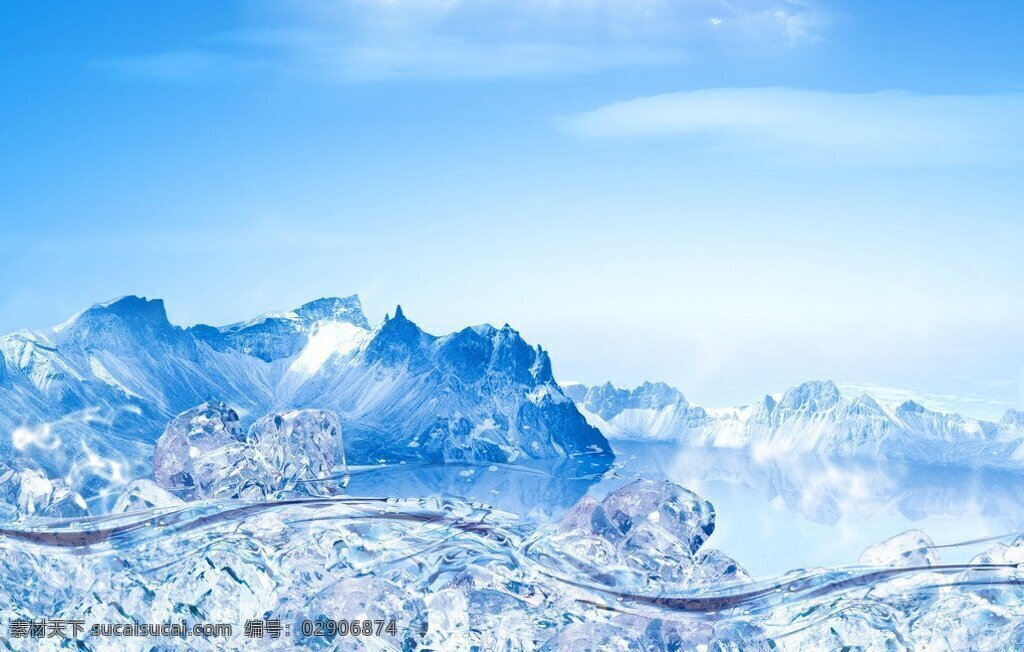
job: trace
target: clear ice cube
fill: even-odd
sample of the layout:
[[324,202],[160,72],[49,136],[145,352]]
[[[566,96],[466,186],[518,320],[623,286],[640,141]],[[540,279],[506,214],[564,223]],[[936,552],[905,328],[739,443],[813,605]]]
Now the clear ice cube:
[[140,479],[132,482],[124,487],[110,512],[116,514],[184,504],[182,500],[170,492],[148,479]]
[[329,478],[332,469],[345,464],[341,428],[334,413],[326,410],[304,409],[277,414],[269,414],[257,420],[248,431],[247,440],[280,475],[282,482],[292,481],[299,482]]
[[215,486],[227,470],[245,455],[245,441],[237,413],[222,402],[207,402],[182,413],[170,422],[156,444],[153,457],[153,479],[159,486],[177,493],[187,499],[203,498],[212,495]]
[[[714,530],[715,512],[711,503],[685,488],[667,481],[637,480],[608,495],[601,503],[601,508],[611,528],[602,525],[599,532],[613,536],[628,537],[631,531],[643,524],[654,530],[661,530],[685,547],[691,553],[696,552]],[[595,512],[592,523],[600,521],[599,515]]]
[[898,568],[933,566],[938,562],[938,555],[935,550],[933,541],[927,534],[919,530],[908,530],[866,548],[860,556],[859,563],[864,566],[882,566]]

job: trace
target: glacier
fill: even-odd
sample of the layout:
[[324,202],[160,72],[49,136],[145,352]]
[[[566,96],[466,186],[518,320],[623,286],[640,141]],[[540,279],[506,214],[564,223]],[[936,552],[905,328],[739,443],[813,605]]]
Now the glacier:
[[673,441],[685,445],[752,449],[764,454],[815,453],[832,457],[854,457],[935,464],[1024,469],[1024,412],[1010,409],[998,423],[930,410],[911,400],[893,407],[884,405],[865,393],[852,398],[843,396],[835,384],[828,380],[807,382],[749,405],[724,409],[709,409],[690,403],[680,391],[665,384],[647,382],[634,389],[620,389],[609,383],[588,387],[579,383],[565,384],[564,392],[577,403],[583,416],[610,439],[638,441]]
[[393,316],[372,327],[364,315],[358,297],[316,299],[292,311],[267,314],[246,322],[220,327],[201,325],[184,328],[169,323],[163,301],[129,296],[84,309],[63,324],[44,331],[19,331],[0,338],[0,457],[15,465],[38,464],[49,476],[63,478],[82,495],[95,495],[147,474],[153,448],[166,423],[183,412],[210,401],[226,403],[245,425],[265,414],[306,408],[331,410],[345,432],[345,455],[351,464],[372,464],[416,460],[442,461],[462,459],[505,462],[610,450],[604,437],[585,421],[554,380],[547,352],[529,344],[512,327],[475,326],[441,337],[425,333],[398,308]]

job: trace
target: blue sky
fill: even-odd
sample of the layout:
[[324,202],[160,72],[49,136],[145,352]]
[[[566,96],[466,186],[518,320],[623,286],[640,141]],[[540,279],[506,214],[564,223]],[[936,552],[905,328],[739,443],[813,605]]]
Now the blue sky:
[[695,400],[712,406],[745,402],[808,378],[829,377],[847,387],[988,417],[1024,403],[1024,183],[1024,59],[1019,41],[1024,21],[1021,3],[585,0],[575,1],[354,0],[350,2],[4,3],[0,8],[5,37],[0,43],[0,331],[51,326],[89,303],[128,293],[163,297],[175,322],[226,323],[326,295],[361,294],[372,319],[399,303],[426,329],[441,333],[475,322],[510,323],[551,350],[559,378],[634,384],[649,378],[670,381]]

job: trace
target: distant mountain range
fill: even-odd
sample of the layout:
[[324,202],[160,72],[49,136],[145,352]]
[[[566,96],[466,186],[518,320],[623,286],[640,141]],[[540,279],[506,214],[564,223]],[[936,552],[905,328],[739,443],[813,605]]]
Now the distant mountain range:
[[31,461],[52,473],[68,476],[74,487],[97,490],[119,479],[128,480],[148,468],[153,443],[173,416],[208,399],[224,401],[250,420],[272,410],[312,407],[334,410],[342,423],[347,459],[353,464],[414,460],[456,460],[511,461],[609,450],[604,436],[588,424],[554,381],[547,352],[526,343],[512,327],[473,326],[443,337],[426,334],[400,310],[377,326],[369,325],[357,297],[319,299],[288,312],[266,314],[246,322],[220,327],[199,325],[184,329],[169,323],[162,301],[129,296],[88,308],[61,325],[45,331],[20,331],[0,338],[0,459]]
[[526,343],[512,327],[475,326],[441,337],[425,333],[399,309],[374,327],[364,316],[358,297],[317,299],[296,309],[221,327],[202,325],[184,328],[170,324],[162,301],[131,296],[92,306],[60,325],[44,331],[20,331],[0,338],[0,461],[40,467],[88,496],[148,473],[154,443],[168,421],[181,412],[209,400],[225,401],[248,422],[268,412],[310,407],[336,411],[344,433],[345,453],[350,463],[471,460],[511,462],[610,450],[607,439],[674,441],[694,445],[981,466],[1024,468],[1024,413],[1011,410],[997,423],[928,410],[913,401],[886,407],[867,395],[845,398],[831,381],[809,382],[748,406],[712,410],[689,403],[680,391],[661,383],[647,383],[635,389],[555,383],[547,352]]
[[611,439],[675,441],[692,445],[738,448],[747,447],[764,452],[811,452],[834,456],[848,456],[971,466],[1024,467],[1024,412],[1010,409],[998,423],[929,410],[911,400],[894,407],[884,406],[866,394],[845,398],[832,381],[811,381],[747,406],[725,409],[708,409],[689,403],[681,392],[663,383],[646,383],[632,390],[617,388],[610,384],[588,387],[578,384],[566,384],[563,391],[575,401],[588,421]]

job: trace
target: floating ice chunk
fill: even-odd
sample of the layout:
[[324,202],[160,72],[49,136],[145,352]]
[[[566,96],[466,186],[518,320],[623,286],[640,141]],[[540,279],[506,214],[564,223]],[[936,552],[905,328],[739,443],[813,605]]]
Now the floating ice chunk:
[[583,532],[588,533],[592,532],[591,522],[595,511],[599,506],[598,502],[589,496],[584,495],[578,502],[565,512],[556,526],[558,531],[563,533],[572,532]]
[[868,598],[885,604],[889,609],[902,611],[906,615],[929,609],[950,582],[950,577],[939,572],[921,571],[916,571],[905,575],[897,575],[888,580],[877,583],[866,593]]
[[267,415],[257,420],[248,431],[247,440],[280,475],[282,481],[304,481],[328,478],[333,468],[345,464],[341,430],[336,415],[328,410],[305,409]]
[[611,493],[599,503],[586,495],[566,512],[554,527],[555,533],[549,536],[548,554],[604,581],[633,581],[645,586],[652,582],[694,585],[749,582],[750,578],[737,563],[716,550],[694,557],[696,553],[713,531],[715,514],[713,506],[701,497],[673,483],[638,480]]
[[40,471],[35,469],[15,470],[0,463],[0,500],[6,507],[7,517],[26,516],[37,516],[59,518],[75,518],[89,515],[89,509],[83,498],[69,487],[64,480],[49,478]]
[[271,559],[261,558],[258,544],[250,539],[236,539],[225,537],[220,541],[207,542],[197,550],[189,550],[186,563],[169,565],[155,570],[152,576],[154,590],[151,605],[139,605],[149,612],[150,622],[168,622],[184,613],[202,614],[212,622],[230,623],[241,614],[260,614],[273,612],[280,603],[281,589],[276,577],[276,566]]
[[428,627],[425,640],[427,649],[469,649],[471,645],[471,625],[466,594],[456,588],[448,588],[425,596],[424,600],[426,605]]
[[908,530],[865,549],[860,556],[859,563],[864,566],[885,566],[897,568],[904,568],[928,566],[935,565],[938,561],[938,555],[935,550],[933,541],[927,534],[919,530]]
[[[381,621],[383,625],[395,621],[397,631],[381,627],[380,636],[367,637],[362,640],[379,642],[363,648],[355,646],[350,649],[396,650],[403,649],[418,649],[417,641],[421,641],[427,630],[427,608],[422,598],[404,586],[377,577],[360,576],[344,578],[327,586],[304,602],[300,602],[293,607],[298,610],[292,614],[296,618],[316,620],[335,620],[342,614],[348,621]],[[309,647],[320,645],[323,641],[301,637],[296,642]],[[300,586],[298,590],[309,591],[308,586]],[[359,641],[358,636],[348,640]]]
[[245,455],[245,442],[237,413],[223,403],[207,402],[182,413],[170,422],[156,443],[153,459],[153,480],[162,487],[176,492],[188,499],[205,497],[213,493],[214,486],[231,466]]
[[970,561],[970,567],[957,575],[956,584],[966,587],[969,591],[990,603],[1000,605],[1020,604],[1024,599],[1024,576],[1021,571],[1024,567],[1024,537],[1018,537],[1008,545],[1000,542],[993,545]]
[[662,530],[681,544],[691,553],[695,553],[714,530],[715,512],[711,503],[686,489],[668,481],[638,480],[608,495],[601,503],[601,511],[607,522],[602,519],[602,515],[595,511],[591,523],[602,536],[625,537],[642,524],[646,524],[649,530]]
[[584,621],[570,624],[549,640],[541,649],[545,652],[554,652],[558,650],[571,650],[586,651],[613,650],[617,652],[639,652],[644,649],[640,642],[619,625],[611,623],[593,622]]
[[333,413],[320,410],[301,410],[265,416],[252,425],[247,436],[243,435],[237,413],[222,403],[208,402],[181,414],[169,424],[157,442],[153,460],[153,478],[159,486],[187,499],[218,498],[260,500],[277,491],[299,485],[307,491],[316,487],[315,483],[302,484],[328,476],[335,465],[344,464],[340,428]]
[[688,541],[677,538],[669,531],[652,522],[641,522],[629,530],[628,536],[618,545],[620,554],[630,568],[658,581],[679,582],[683,580],[692,566],[692,553]]
[[148,479],[139,479],[130,483],[122,490],[111,511],[116,514],[184,504],[181,499]]
[[282,487],[282,479],[280,473],[265,460],[261,452],[251,445],[246,444],[231,448],[225,457],[224,464],[213,470],[208,487],[204,493],[205,497],[262,501]]
[[745,569],[737,562],[727,555],[716,549],[707,549],[699,552],[695,557],[690,582],[694,584],[713,585],[717,586],[741,583],[745,584],[753,581]]
[[980,601],[975,597],[955,593],[936,602],[935,606],[921,613],[919,617],[911,621],[909,628],[915,645],[914,649],[931,650],[1009,651],[1022,649],[1021,615],[1018,605],[1009,610]]
[[1024,565],[1024,537],[1016,537],[1009,545],[1001,543],[996,543],[983,553],[980,557],[984,558],[986,563],[1014,565]]
[[[826,619],[817,622],[786,640],[787,645],[786,649],[798,650],[802,652],[815,652],[821,650],[854,650],[861,651],[918,649],[907,647],[892,619],[878,617],[868,605],[855,605]],[[943,649],[948,650],[977,649],[947,645],[932,646],[924,645],[920,649]]]
[[0,505],[7,506],[11,511],[16,510],[18,494],[19,494],[21,481],[19,472],[0,462]]
[[[438,634],[426,640],[424,648],[498,650],[535,649],[534,645],[549,637],[531,613],[531,607],[541,603],[546,597],[535,592],[535,587],[516,582],[504,583],[500,569],[497,574],[483,573],[479,567],[470,567],[467,571],[460,573],[441,590],[432,590],[426,600],[428,611],[428,625]],[[455,607],[448,614],[447,604]]]
[[602,537],[590,535],[575,535],[563,536],[559,541],[568,555],[579,563],[593,566],[595,570],[606,570],[611,565],[619,562],[617,550],[615,546]]
[[717,623],[689,618],[664,618],[650,619],[634,616],[618,616],[613,621],[625,631],[643,632],[643,649],[665,651],[688,650],[741,650],[745,652],[766,652],[777,649],[777,645],[769,642],[760,628],[741,622],[733,623],[729,622]]

